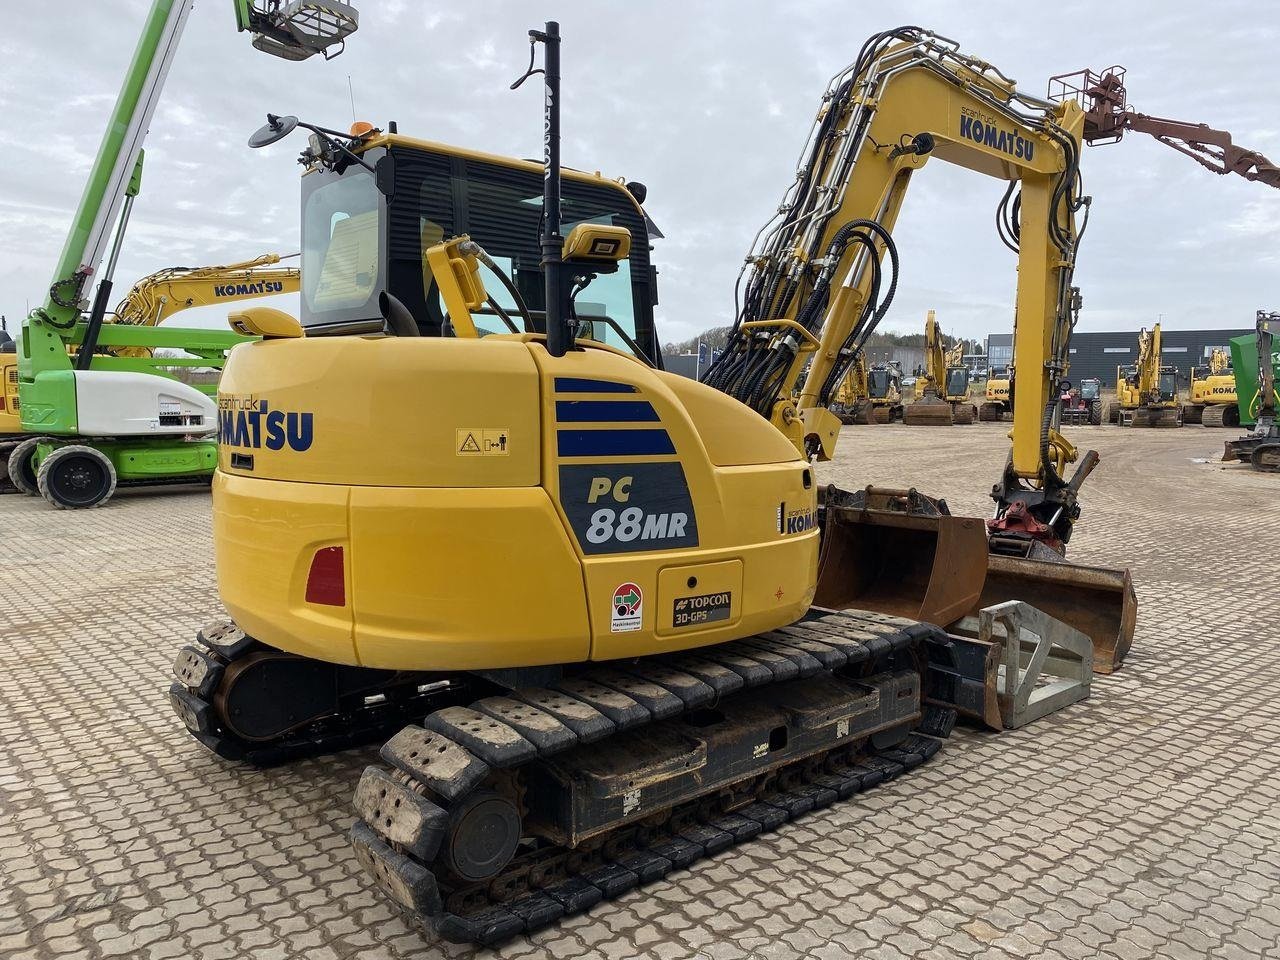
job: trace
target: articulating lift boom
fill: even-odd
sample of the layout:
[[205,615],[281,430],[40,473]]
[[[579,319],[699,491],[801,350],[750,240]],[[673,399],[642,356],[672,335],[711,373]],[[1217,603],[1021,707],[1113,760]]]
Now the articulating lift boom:
[[[222,266],[165,268],[139,280],[115,308],[111,321],[103,324],[115,346],[100,345],[92,358],[97,369],[135,372],[176,379],[172,371],[189,368],[222,370],[228,348],[248,338],[223,331],[192,330],[180,332],[182,356],[154,357],[154,347],[145,345],[148,334],[126,330],[127,326],[153,328],[179,312],[196,307],[232,303],[298,291],[301,272],[295,267],[278,267],[280,255],[265,254],[251,260]],[[39,493],[38,474],[33,461],[42,437],[25,434],[21,425],[17,350],[0,345],[0,383],[5,384],[5,394],[0,406],[0,494],[14,490],[31,496]],[[195,384],[194,389],[209,396],[216,392],[216,384]]]
[[[118,480],[161,481],[208,478],[217,456],[213,441],[194,439],[215,429],[215,410],[204,395],[152,369],[106,369],[99,348],[158,347],[225,349],[239,341],[229,334],[154,328],[144,331],[105,322],[115,268],[142,174],[143,143],[193,4],[187,0],[153,0],[43,303],[26,318],[18,360],[22,431],[40,437],[31,462],[47,501],[58,507],[77,508],[101,505],[109,498]],[[300,0],[282,5],[274,0],[234,0],[238,29],[252,32],[257,49],[296,61],[316,54],[335,55],[359,21],[355,10],[345,0]],[[98,284],[90,305],[88,294],[94,280]]]

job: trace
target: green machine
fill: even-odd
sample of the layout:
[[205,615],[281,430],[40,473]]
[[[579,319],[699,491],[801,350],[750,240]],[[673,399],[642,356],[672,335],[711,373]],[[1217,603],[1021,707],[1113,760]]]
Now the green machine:
[[[185,482],[211,477],[216,463],[216,408],[212,386],[202,390],[180,381],[171,371],[184,367],[221,367],[229,348],[247,338],[221,331],[105,323],[113,276],[133,204],[140,187],[145,136],[193,4],[188,0],[154,0],[84,189],[43,305],[25,319],[17,358],[22,432],[30,436],[11,451],[7,468],[16,485],[62,508],[85,508],[105,504],[119,483]],[[358,24],[358,14],[346,0],[233,0],[238,30],[252,33],[255,48],[288,60],[336,56]],[[154,356],[158,348],[179,349],[189,357]]]
[[1223,461],[1246,460],[1256,470],[1267,472],[1280,472],[1280,424],[1277,420],[1277,412],[1280,408],[1280,346],[1275,339],[1275,334],[1280,333],[1280,312],[1268,312],[1259,310],[1256,319],[1256,335],[1231,339],[1231,350],[1241,424],[1254,427],[1245,437],[1226,442]]

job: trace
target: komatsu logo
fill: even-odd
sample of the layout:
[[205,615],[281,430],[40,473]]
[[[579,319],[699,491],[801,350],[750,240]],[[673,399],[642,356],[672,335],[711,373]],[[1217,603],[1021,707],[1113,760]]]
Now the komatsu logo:
[[973,142],[1002,151],[1016,159],[1033,160],[1034,142],[1012,131],[999,129],[992,116],[979,114],[965,107],[960,118],[960,135]]
[[287,448],[297,452],[304,452],[311,447],[313,440],[313,413],[295,412],[271,409],[266,400],[253,397],[220,397],[218,401],[218,442],[227,446],[278,451]]
[[799,509],[788,510],[784,501],[778,505],[777,518],[778,533],[785,535],[790,535],[807,532],[817,527],[818,523],[816,513],[808,507]]
[[214,286],[214,293],[216,297],[233,297],[262,296],[277,293],[283,293],[283,281],[260,281],[258,282],[220,284]]

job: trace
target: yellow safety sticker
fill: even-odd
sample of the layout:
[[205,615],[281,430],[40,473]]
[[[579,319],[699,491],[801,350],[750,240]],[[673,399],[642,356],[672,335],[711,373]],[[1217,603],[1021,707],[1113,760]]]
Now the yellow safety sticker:
[[510,452],[509,430],[505,428],[457,428],[455,449],[458,456],[508,456]]

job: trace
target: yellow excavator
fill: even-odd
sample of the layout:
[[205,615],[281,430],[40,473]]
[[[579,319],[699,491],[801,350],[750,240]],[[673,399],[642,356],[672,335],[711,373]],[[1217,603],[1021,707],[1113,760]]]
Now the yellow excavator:
[[1115,396],[1103,418],[1109,422],[1131,427],[1179,427],[1183,425],[1182,409],[1177,386],[1177,371],[1173,366],[1162,364],[1161,325],[1156,323],[1149,332],[1145,327],[1140,330],[1138,343],[1139,353],[1136,363],[1117,367]]
[[860,353],[839,386],[831,408],[844,424],[888,423],[902,419],[903,411],[900,372],[894,363],[877,363],[868,367],[864,354]]
[[[301,271],[296,267],[277,266],[283,258],[271,252],[252,259],[222,266],[165,268],[140,279],[119,302],[111,318],[114,323],[155,327],[179,312],[196,307],[233,303],[299,291]],[[4,384],[0,399],[0,494],[14,490],[30,495],[38,494],[35,472],[30,468],[29,456],[13,456],[21,449],[33,449],[35,439],[21,429],[18,387],[18,359],[14,342],[6,333],[0,337],[0,382]],[[175,367],[222,366],[225,355],[194,349],[189,357],[173,359]],[[125,346],[99,349],[120,357],[151,356],[148,348]]]
[[[266,765],[391,736],[356,788],[355,855],[388,895],[450,940],[491,943],[543,926],[913,768],[937,751],[969,696],[989,694],[944,628],[1005,599],[1027,600],[1092,637],[1096,669],[1114,669],[1132,641],[1135,600],[1127,573],[1066,564],[1062,554],[1081,512],[1076,494],[1098,457],[1080,453],[1053,426],[1073,312],[1082,110],[1023,93],[991,66],[918,27],[877,33],[826,90],[798,178],[750,253],[728,346],[700,382],[663,372],[653,321],[655,286],[644,186],[560,167],[559,27],[532,31],[528,76],[543,45],[544,163],[472,152],[357,124],[347,133],[276,115],[249,142],[262,147],[304,128],[301,316],[254,306],[231,316],[233,328],[262,338],[233,350],[219,388],[220,442],[213,524],[219,593],[231,619],[208,626],[177,656],[171,702],[194,737],[224,758]],[[891,233],[913,174],[935,157],[1005,181],[1020,236],[1015,351],[1019,377],[1009,460],[995,487],[995,519],[962,518],[914,490],[821,488],[813,462],[830,460],[841,429],[831,399],[894,296],[899,256]]]
[[864,354],[859,353],[838,387],[830,409],[835,413],[844,424],[868,424],[872,422],[872,407],[870,393],[868,365]]
[[989,377],[984,387],[984,398],[978,409],[978,419],[983,422],[996,422],[1004,420],[1011,413],[1010,392],[1011,375],[1007,373],[1002,376],[996,377]]
[[944,347],[942,332],[936,320],[935,310],[928,310],[925,327],[925,368],[923,378],[916,382],[916,400],[904,409],[903,422],[909,425],[937,425],[972,424],[976,418],[977,411],[970,398],[970,371],[963,363],[963,344],[958,340],[949,350]]
[[1200,423],[1207,427],[1239,427],[1240,421],[1236,390],[1236,381],[1229,354],[1224,348],[1216,347],[1212,350],[1207,364],[1195,366],[1191,369],[1187,403],[1182,405],[1183,423]]

